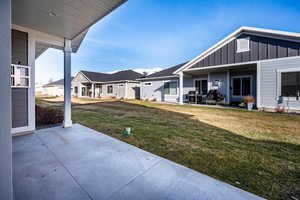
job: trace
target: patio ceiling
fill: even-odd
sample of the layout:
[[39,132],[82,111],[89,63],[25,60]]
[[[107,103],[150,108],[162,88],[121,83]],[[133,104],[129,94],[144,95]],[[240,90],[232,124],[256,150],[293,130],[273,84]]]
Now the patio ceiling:
[[87,29],[96,22],[101,19],[127,0],[91,0],[87,1],[79,0],[38,0],[40,1],[32,0],[12,0],[12,23],[21,26],[26,27],[59,37],[66,38],[71,40]]
[[[86,1],[82,0],[12,0],[12,24],[19,26],[28,28],[51,35],[72,40],[72,46],[73,52],[76,52],[87,32],[88,28],[111,12],[122,4],[128,0],[90,0]],[[44,44],[37,44],[36,53],[36,58],[46,50],[52,46]]]

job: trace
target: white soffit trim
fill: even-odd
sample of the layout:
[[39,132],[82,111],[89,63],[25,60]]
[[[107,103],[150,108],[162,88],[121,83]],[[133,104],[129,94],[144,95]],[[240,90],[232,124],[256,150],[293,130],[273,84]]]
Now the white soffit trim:
[[77,72],[77,73],[74,77],[72,81],[73,83],[73,81],[76,82],[75,79],[79,74],[83,75],[89,82],[93,82],[81,71]]
[[174,72],[174,74],[178,74],[180,71],[184,71],[185,70],[191,66],[207,56],[211,53],[219,48],[224,45],[230,42],[237,37],[238,37],[241,32],[245,31],[261,33],[265,33],[274,35],[278,35],[290,37],[299,38],[300,40],[300,33],[290,32],[276,30],[260,28],[243,26],[241,27],[229,35],[222,40],[217,43],[207,50],[205,51],[189,62]]

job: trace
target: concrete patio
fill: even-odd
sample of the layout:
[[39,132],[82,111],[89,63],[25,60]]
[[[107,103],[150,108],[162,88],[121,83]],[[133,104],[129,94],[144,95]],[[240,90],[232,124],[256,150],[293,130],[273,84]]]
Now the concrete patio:
[[171,200],[179,199],[194,200],[223,199],[238,200],[263,199],[259,197],[232,186],[209,177],[205,175],[162,158],[78,124],[74,124],[72,128],[65,129],[58,127],[40,130],[31,135],[13,137],[13,175],[14,199],[19,200],[23,199],[30,200],[100,200],[104,199],[113,200],[135,200],[154,199],[152,200],[165,199]]

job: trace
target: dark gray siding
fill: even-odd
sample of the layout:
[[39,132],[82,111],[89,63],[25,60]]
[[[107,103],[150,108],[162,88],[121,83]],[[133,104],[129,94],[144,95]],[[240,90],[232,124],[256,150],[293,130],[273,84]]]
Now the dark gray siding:
[[13,89],[12,90],[12,127],[15,128],[20,127],[24,127],[28,125],[28,92],[26,88],[15,88]]
[[[12,126],[13,128],[22,127],[28,126],[28,89],[26,88],[12,88]],[[28,66],[28,34],[20,31],[12,30],[12,64],[19,64]]]
[[28,35],[27,33],[15,30],[12,30],[12,64],[19,64],[23,65],[28,66]]
[[300,43],[293,42],[284,40],[270,38],[261,36],[257,36],[251,35],[245,33],[238,37],[239,38],[250,37],[250,51],[238,53],[236,51],[236,39],[230,42],[209,55],[202,60],[192,66],[191,68],[203,67],[221,65],[228,64],[241,63],[245,62],[263,60],[270,59],[287,57],[296,56],[300,56]]

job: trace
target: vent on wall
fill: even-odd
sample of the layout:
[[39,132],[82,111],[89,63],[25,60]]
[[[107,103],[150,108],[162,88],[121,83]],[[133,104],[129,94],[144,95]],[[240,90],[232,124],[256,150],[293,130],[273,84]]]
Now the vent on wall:
[[249,37],[245,38],[240,38],[236,40],[237,42],[237,53],[243,52],[250,51],[250,42]]

